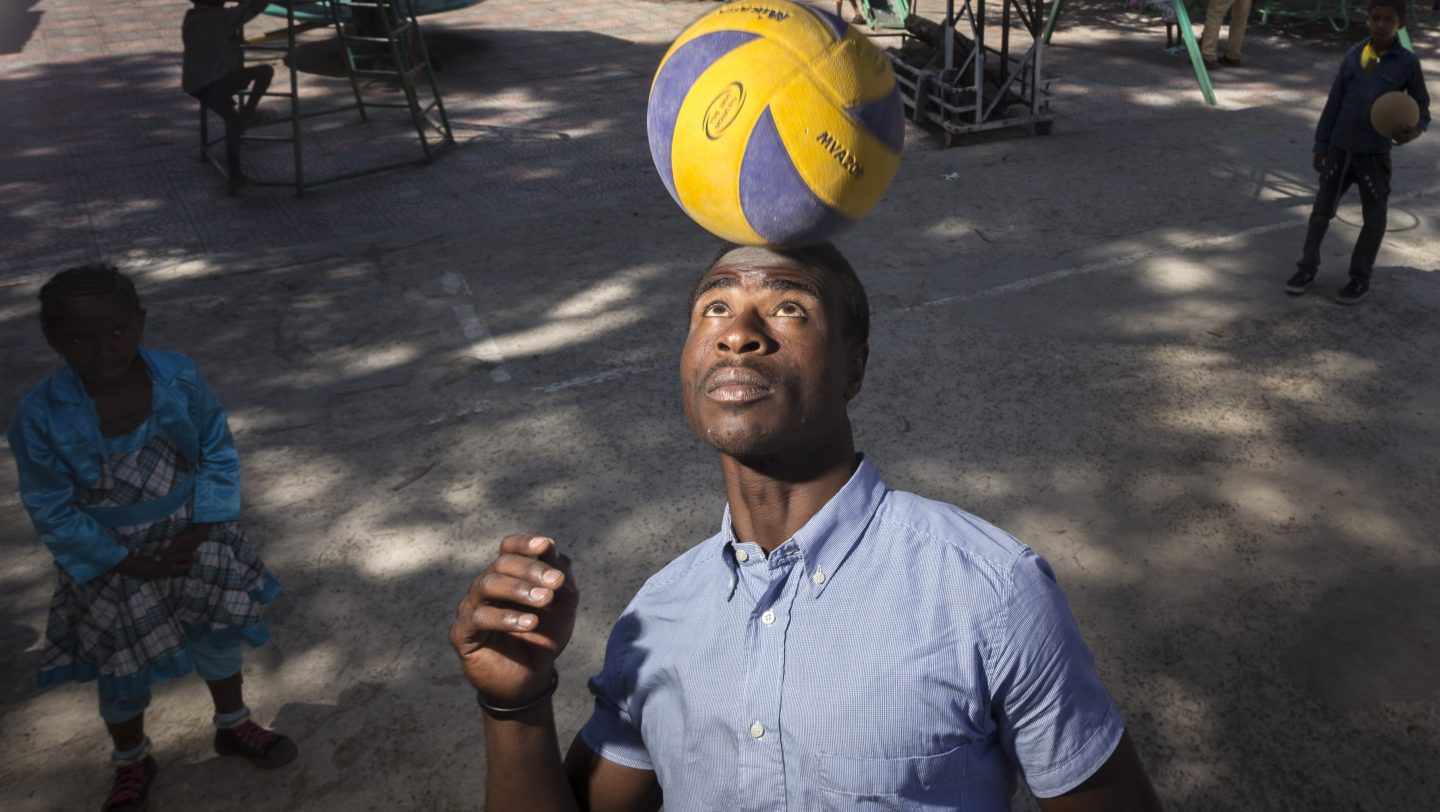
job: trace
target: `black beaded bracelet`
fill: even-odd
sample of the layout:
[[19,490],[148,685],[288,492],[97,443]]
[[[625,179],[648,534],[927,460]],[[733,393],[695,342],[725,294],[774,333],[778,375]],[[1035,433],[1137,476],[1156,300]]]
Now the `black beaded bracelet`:
[[477,689],[477,703],[486,714],[495,720],[508,720],[533,709],[543,704],[553,695],[558,686],[558,670],[552,672],[552,676],[547,687],[534,699],[519,706],[506,708],[494,706],[487,703],[482,692]]

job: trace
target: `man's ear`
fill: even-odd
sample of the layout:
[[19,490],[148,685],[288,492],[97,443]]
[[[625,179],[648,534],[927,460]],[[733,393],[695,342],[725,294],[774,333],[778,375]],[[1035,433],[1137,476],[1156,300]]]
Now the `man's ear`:
[[866,367],[868,360],[868,343],[855,347],[851,352],[847,362],[847,378],[845,392],[845,398],[847,402],[854,399],[861,390]]

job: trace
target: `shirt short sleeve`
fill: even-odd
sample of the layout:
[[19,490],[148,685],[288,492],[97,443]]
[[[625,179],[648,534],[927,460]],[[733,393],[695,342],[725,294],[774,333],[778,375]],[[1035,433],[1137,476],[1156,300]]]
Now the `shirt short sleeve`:
[[589,680],[588,687],[594,698],[594,711],[580,732],[581,739],[592,752],[609,761],[634,769],[653,770],[653,763],[645,746],[638,723],[632,716],[630,710],[636,681],[631,654],[638,623],[628,611],[612,629],[607,645],[605,660],[601,672]]
[[1011,589],[997,618],[991,656],[987,664],[992,684],[992,713],[999,723],[1002,746],[1019,769],[1031,791],[1040,798],[1054,797],[1074,788],[1100,768],[1115,749],[1124,730],[1124,722],[1096,672],[1093,656],[1084,642],[1048,563],[1028,550],[1019,556],[1011,569]]

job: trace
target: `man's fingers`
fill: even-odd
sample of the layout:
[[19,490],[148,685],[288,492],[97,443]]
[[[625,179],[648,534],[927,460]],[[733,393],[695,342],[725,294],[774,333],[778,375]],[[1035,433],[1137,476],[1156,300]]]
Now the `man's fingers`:
[[[536,614],[493,605],[482,605],[475,608],[469,615],[469,625],[473,630],[483,632],[500,632],[504,633],[527,632],[535,629],[539,622],[539,618]],[[473,641],[474,634],[470,636]]]
[[491,572],[527,581],[535,585],[554,589],[559,587],[566,579],[565,571],[539,559],[513,554],[504,554],[498,558],[490,568]]
[[485,574],[478,585],[480,592],[478,596],[480,603],[508,602],[524,606],[542,607],[548,605],[556,594],[554,589],[524,578],[504,574],[496,568]]
[[554,540],[546,536],[527,533],[512,534],[502,541],[500,547],[500,554],[513,554],[531,556],[539,556],[555,546]]

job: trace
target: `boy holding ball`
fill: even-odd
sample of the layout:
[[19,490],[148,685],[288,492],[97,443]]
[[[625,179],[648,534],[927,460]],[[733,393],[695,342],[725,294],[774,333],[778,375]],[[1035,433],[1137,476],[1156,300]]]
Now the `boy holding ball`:
[[[1298,269],[1286,283],[1285,292],[1296,295],[1304,293],[1318,273],[1320,245],[1341,198],[1352,184],[1359,185],[1364,224],[1352,253],[1349,282],[1337,293],[1341,304],[1356,304],[1368,293],[1373,266],[1385,232],[1391,173],[1390,149],[1416,139],[1430,123],[1429,100],[1417,56],[1399,44],[1396,36],[1405,23],[1405,0],[1371,0],[1366,21],[1370,36],[1350,49],[1344,56],[1317,127],[1313,166],[1321,176]],[[1393,90],[1406,92],[1418,103],[1419,119],[1415,126],[1402,126],[1389,133],[1379,133],[1371,123],[1371,109],[1378,97]]]

